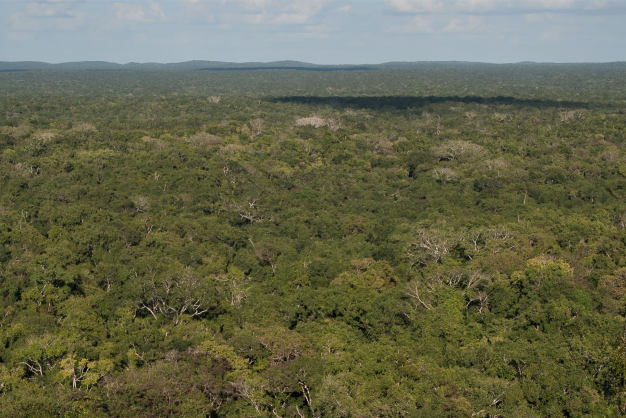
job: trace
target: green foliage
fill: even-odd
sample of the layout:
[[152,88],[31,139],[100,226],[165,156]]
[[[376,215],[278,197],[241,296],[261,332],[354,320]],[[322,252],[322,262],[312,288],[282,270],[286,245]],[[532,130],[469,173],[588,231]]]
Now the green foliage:
[[330,73],[257,71],[253,73],[184,71],[0,73],[0,291],[0,417],[66,416],[308,417],[621,416],[626,399],[626,346],[623,339],[626,308],[626,245],[624,69],[618,66],[486,66],[442,64],[416,68],[399,65],[385,69]]

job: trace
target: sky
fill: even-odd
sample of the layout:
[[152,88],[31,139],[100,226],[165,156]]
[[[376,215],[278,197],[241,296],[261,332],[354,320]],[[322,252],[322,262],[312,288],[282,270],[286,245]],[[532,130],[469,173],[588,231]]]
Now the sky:
[[474,61],[500,63],[525,61],[548,62],[595,62],[626,61],[626,0],[130,0],[0,0],[0,61],[42,61],[54,63],[74,61],[147,62],[177,62],[196,60],[240,62],[294,60],[323,64],[370,64],[394,61]]

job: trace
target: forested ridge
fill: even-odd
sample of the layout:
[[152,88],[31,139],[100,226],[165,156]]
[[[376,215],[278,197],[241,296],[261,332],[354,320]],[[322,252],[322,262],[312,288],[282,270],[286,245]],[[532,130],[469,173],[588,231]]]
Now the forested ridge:
[[621,64],[499,66],[451,63],[416,66],[397,64],[361,71],[244,70],[240,71],[29,71],[0,73],[0,417],[547,417],[620,416],[626,411],[626,68]]

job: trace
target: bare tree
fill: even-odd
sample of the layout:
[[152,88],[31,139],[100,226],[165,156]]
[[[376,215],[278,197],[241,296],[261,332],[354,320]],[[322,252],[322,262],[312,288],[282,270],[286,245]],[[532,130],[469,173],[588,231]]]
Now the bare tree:
[[466,307],[478,304],[478,313],[483,313],[488,310],[489,304],[489,296],[483,289],[485,284],[489,281],[489,277],[479,271],[465,271],[461,269],[454,269],[441,274],[437,274],[421,280],[413,280],[406,284],[404,295],[411,300],[415,311],[421,307],[431,310],[437,306],[437,299],[440,292],[445,288],[452,287],[459,289],[466,301]]
[[242,274],[232,273],[228,273],[230,274],[216,276],[216,280],[226,285],[226,289],[230,303],[233,306],[240,307],[243,302],[247,297],[248,291],[250,288],[249,284],[250,278]]
[[132,200],[133,203],[137,212],[145,212],[150,210],[151,208],[150,202],[146,196],[135,196]]
[[211,288],[207,280],[199,278],[188,266],[180,273],[176,275],[166,275],[157,279],[155,272],[151,272],[151,276],[143,287],[137,305],[137,310],[145,310],[155,319],[160,315],[171,317],[176,325],[181,322],[183,314],[193,318],[198,317],[210,311],[214,305]]
[[[417,308],[419,304],[428,310],[432,310],[433,306],[425,301],[422,296],[424,292],[421,288],[420,283],[416,280],[407,284],[407,289],[406,287],[405,295],[414,301],[414,308]],[[422,294],[419,293],[422,292]]]
[[265,215],[261,207],[258,203],[256,198],[252,199],[249,199],[243,203],[232,203],[229,205],[231,210],[237,212],[241,218],[251,224],[263,222],[267,220]]
[[444,257],[449,254],[451,246],[451,241],[449,235],[439,231],[419,229],[409,244],[405,252],[410,262],[413,266],[418,265],[424,265],[429,261],[434,261],[438,263],[442,262]]
[[434,179],[440,182],[453,182],[459,179],[459,174],[455,171],[449,168],[445,167],[438,167],[433,170],[432,174]]
[[458,159],[459,157],[472,158],[479,157],[487,154],[486,150],[480,145],[468,141],[460,140],[452,140],[435,147],[433,151],[440,161],[446,161]]
[[252,129],[252,133],[256,136],[260,135],[262,133],[264,125],[264,121],[260,118],[257,118],[250,121],[250,125]]
[[296,119],[296,126],[312,126],[316,128],[328,127],[330,130],[335,131],[341,128],[341,122],[337,119],[325,119],[318,116],[313,115],[313,116],[301,118]]

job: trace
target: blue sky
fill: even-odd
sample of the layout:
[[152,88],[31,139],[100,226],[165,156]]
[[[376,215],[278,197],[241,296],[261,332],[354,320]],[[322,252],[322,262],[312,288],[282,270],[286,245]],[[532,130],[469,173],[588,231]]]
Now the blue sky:
[[538,61],[543,62],[591,62],[626,61],[626,0],[277,0],[48,0],[42,1],[0,0],[0,60],[9,61],[26,60],[53,62],[100,60],[116,62],[176,62],[196,59],[240,62],[253,61],[298,60],[323,64],[334,63],[377,63],[391,61],[417,61],[450,60],[496,62]]

